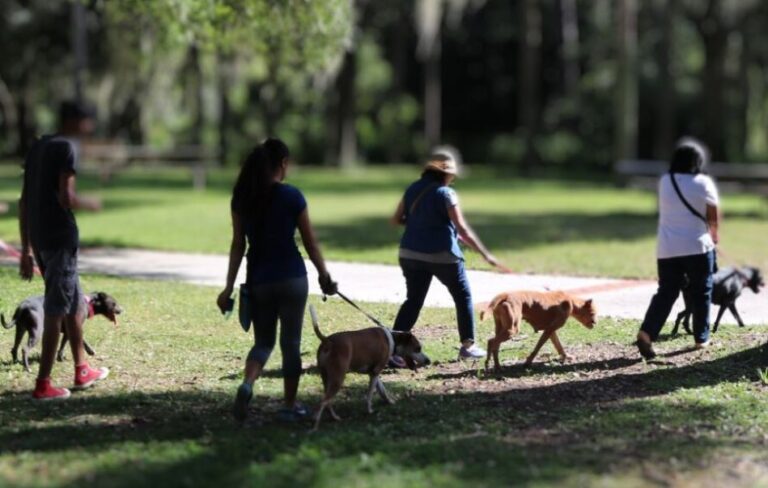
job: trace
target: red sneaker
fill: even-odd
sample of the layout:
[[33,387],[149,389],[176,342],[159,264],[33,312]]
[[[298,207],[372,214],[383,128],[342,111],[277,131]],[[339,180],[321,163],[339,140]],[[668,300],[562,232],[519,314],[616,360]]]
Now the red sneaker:
[[86,363],[76,366],[76,371],[73,389],[80,390],[90,388],[95,383],[106,378],[109,374],[109,369],[103,368],[93,369]]
[[51,378],[46,378],[44,379],[37,379],[35,389],[33,393],[33,399],[41,401],[62,400],[70,397],[71,393],[67,388],[58,388],[51,385]]

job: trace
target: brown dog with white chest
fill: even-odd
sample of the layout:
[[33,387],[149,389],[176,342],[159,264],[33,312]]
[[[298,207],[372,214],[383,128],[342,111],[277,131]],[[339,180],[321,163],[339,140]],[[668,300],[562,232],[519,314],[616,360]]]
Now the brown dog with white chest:
[[315,309],[311,304],[309,308],[315,333],[321,342],[317,352],[317,365],[324,385],[324,395],[316,416],[314,430],[318,429],[323,412],[327,407],[334,420],[341,420],[332,407],[331,401],[341,388],[348,371],[369,375],[370,381],[366,398],[368,413],[372,413],[372,398],[375,389],[386,403],[393,404],[394,400],[388,394],[380,378],[380,374],[393,354],[400,355],[411,369],[430,364],[430,360],[422,351],[418,340],[412,333],[391,331],[383,327],[373,327],[360,330],[340,332],[325,336],[321,333]]
[[568,358],[557,336],[557,330],[564,326],[568,318],[572,316],[587,328],[592,329],[596,322],[596,309],[591,299],[581,300],[562,291],[541,292],[531,291],[515,291],[498,294],[479,315],[482,321],[486,313],[492,310],[495,322],[495,336],[488,341],[488,354],[485,365],[487,370],[492,355],[496,372],[501,367],[498,356],[500,345],[519,332],[521,320],[525,320],[537,331],[543,332],[533,351],[528,357],[525,364],[530,365],[546,341],[551,340],[564,363]]

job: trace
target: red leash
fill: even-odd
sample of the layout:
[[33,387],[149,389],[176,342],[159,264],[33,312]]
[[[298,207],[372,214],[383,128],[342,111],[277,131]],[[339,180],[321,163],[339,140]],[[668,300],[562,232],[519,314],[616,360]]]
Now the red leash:
[[[20,252],[13,247],[1,240],[0,241],[0,251],[4,252],[10,256],[20,261],[22,256]],[[34,273],[41,277],[41,272],[37,266],[34,266]]]

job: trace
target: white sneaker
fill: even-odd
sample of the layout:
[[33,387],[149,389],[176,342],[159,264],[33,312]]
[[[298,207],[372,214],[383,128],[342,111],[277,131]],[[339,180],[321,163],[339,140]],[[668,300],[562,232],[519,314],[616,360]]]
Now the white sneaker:
[[710,342],[712,341],[708,340],[702,343],[697,343],[695,344],[695,348],[696,350],[700,350],[705,349],[710,347],[712,343]]
[[473,344],[468,347],[462,346],[459,351],[459,357],[462,359],[475,359],[484,358],[487,354],[485,350],[475,344]]

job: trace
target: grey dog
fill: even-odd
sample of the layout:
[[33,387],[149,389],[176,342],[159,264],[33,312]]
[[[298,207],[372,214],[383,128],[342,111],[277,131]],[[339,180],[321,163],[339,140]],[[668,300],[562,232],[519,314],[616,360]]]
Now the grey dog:
[[[18,361],[18,350],[21,346],[22,360],[26,371],[30,372],[29,361],[29,354],[42,337],[44,329],[44,296],[33,296],[22,301],[16,309],[11,320],[8,324],[4,316],[0,313],[0,322],[2,326],[8,329],[16,326],[16,335],[14,345],[11,352],[14,363]],[[112,322],[117,325],[117,316],[123,311],[114,298],[106,293],[102,292],[95,292],[85,296],[88,312],[87,319],[97,315],[102,315]],[[63,358],[64,348],[68,339],[65,330],[62,330],[63,336],[57,356],[60,362]],[[84,339],[84,348],[90,356],[96,353]],[[24,337],[25,333],[29,336],[25,345],[21,345]]]

